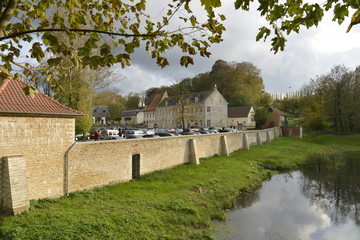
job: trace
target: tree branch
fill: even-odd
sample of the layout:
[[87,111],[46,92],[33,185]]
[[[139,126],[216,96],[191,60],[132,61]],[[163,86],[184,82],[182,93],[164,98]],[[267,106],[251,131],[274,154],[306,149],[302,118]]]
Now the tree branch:
[[[11,60],[10,62],[19,67],[27,70],[42,70],[48,68],[44,66],[43,68],[43,66],[37,67],[31,68],[33,67],[28,67],[19,63],[14,61],[15,60]],[[0,57],[5,57],[5,58],[8,56],[2,53],[0,53]]]
[[7,26],[10,20],[13,15],[14,10],[15,10],[18,3],[18,0],[9,0],[9,1],[4,11],[0,17],[0,36],[4,34],[3,33]]
[[160,36],[164,35],[162,33],[142,34],[126,34],[110,32],[97,30],[87,29],[36,29],[32,30],[24,31],[17,33],[11,34],[7,36],[1,37],[0,40],[1,41],[8,39],[10,39],[21,36],[22,35],[34,33],[47,32],[64,32],[68,31],[73,32],[94,33],[104,34],[109,35],[127,37],[153,37]]

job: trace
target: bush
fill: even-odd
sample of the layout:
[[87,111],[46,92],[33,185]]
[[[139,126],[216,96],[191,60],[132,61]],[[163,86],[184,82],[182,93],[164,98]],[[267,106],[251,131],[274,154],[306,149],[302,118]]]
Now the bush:
[[335,169],[344,163],[343,159],[343,155],[341,151],[335,150],[329,150],[325,151],[322,151],[312,152],[307,155],[305,162],[306,167],[316,170],[316,171],[329,170]]
[[327,121],[327,117],[323,114],[319,113],[312,112],[314,113],[309,113],[305,115],[305,117],[304,126],[309,129],[315,131],[323,131],[329,128],[330,128],[331,124]]

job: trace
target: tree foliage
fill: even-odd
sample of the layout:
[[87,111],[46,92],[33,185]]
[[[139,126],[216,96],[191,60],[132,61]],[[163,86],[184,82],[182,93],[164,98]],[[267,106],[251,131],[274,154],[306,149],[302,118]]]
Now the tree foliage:
[[[23,74],[28,76],[33,69],[29,63],[31,58],[40,63],[48,53],[49,57],[44,65],[35,69],[44,69],[43,73],[52,84],[58,85],[51,73],[51,69],[56,68],[66,58],[70,59],[74,68],[87,66],[93,69],[109,66],[119,62],[124,67],[131,65],[131,54],[142,45],[152,58],[154,58],[159,66],[164,67],[170,63],[164,55],[167,50],[176,47],[180,49],[183,53],[179,60],[181,65],[187,66],[193,63],[192,55],[197,55],[210,57],[208,49],[211,43],[219,43],[225,29],[221,22],[225,20],[225,16],[215,14],[212,7],[218,7],[221,1],[201,1],[207,15],[206,21],[200,22],[190,8],[190,0],[176,0],[168,4],[164,3],[158,17],[150,15],[147,11],[148,7],[146,0],[125,1],[119,0],[108,1],[88,0],[67,0],[61,1],[49,0],[29,1],[13,0],[3,0],[0,5],[0,43],[2,67],[2,77],[7,77],[15,66],[23,68]],[[26,56],[29,60],[25,64],[21,64],[16,60],[20,55],[24,45],[32,45]],[[73,47],[73,43],[81,36],[85,40],[82,47]],[[182,21],[182,27],[171,26],[171,20],[176,17]],[[18,73],[15,78],[20,77]]]
[[333,67],[329,73],[319,76],[312,80],[308,85],[304,86],[300,93],[287,98],[283,99],[280,105],[292,109],[304,117],[304,125],[310,129],[320,131],[330,130],[336,133],[341,133],[360,132],[360,65],[355,70],[351,70],[344,66],[339,65]]
[[230,107],[234,106],[257,105],[262,101],[271,101],[263,95],[263,89],[264,87],[261,72],[256,66],[248,62],[240,62],[242,63],[235,62],[229,63],[223,60],[217,60],[213,66],[210,72],[201,74],[193,78],[184,79],[181,83],[182,84],[189,88],[190,92],[200,92],[206,90],[211,89],[216,85],[219,91],[228,102]]
[[118,121],[121,119],[121,115],[122,111],[126,110],[126,104],[127,104],[126,100],[123,96],[119,94],[118,90],[114,89],[112,90],[105,90],[96,93],[93,102],[93,106],[108,106],[109,111],[110,113],[110,117],[106,118],[109,120],[113,120]]
[[[6,79],[13,71],[15,66],[23,69],[23,75],[29,76],[34,69],[43,69],[42,73],[51,84],[58,85],[53,72],[65,58],[70,59],[73,68],[86,67],[93,69],[109,66],[119,62],[123,68],[131,64],[131,55],[142,45],[152,58],[163,68],[170,63],[164,54],[168,49],[179,48],[183,54],[179,59],[179,63],[184,66],[194,63],[193,56],[197,55],[210,57],[209,47],[213,44],[221,42],[225,28],[222,23],[225,19],[225,15],[215,13],[214,9],[221,7],[221,0],[199,0],[204,12],[193,12],[194,7],[191,0],[175,0],[167,2],[156,3],[158,12],[151,14],[149,3],[145,0],[131,0],[127,1],[117,0],[108,1],[88,0],[64,0],[60,1],[50,0],[1,0],[0,5],[0,39],[1,77]],[[258,0],[257,9],[268,24],[260,28],[256,40],[266,39],[271,36],[272,49],[275,53],[284,49],[286,40],[284,36],[294,32],[299,32],[301,27],[309,28],[318,25],[327,10],[333,12],[333,20],[340,24],[344,22],[351,10],[355,10],[350,26],[354,25],[360,22],[359,0],[328,0],[321,4],[304,2],[302,0],[266,1]],[[234,0],[235,9],[250,11],[252,0]],[[35,68],[31,66],[34,61],[40,62],[47,56],[49,56],[43,66]],[[74,43],[78,40],[80,36],[85,40],[81,47],[74,47]],[[25,52],[27,61],[23,64],[17,60]],[[21,74],[15,74],[14,78],[20,78]],[[29,50],[21,51],[29,47]]]

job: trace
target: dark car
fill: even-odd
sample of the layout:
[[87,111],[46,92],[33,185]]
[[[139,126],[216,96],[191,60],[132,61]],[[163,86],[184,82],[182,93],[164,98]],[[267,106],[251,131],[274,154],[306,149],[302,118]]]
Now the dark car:
[[157,135],[161,137],[166,137],[177,136],[175,134],[167,132],[156,132],[155,135]]
[[198,133],[203,134],[211,134],[211,132],[207,130],[199,130]]
[[[75,137],[75,141],[83,141],[84,139],[84,134],[80,133],[81,134],[76,134]],[[85,140],[89,140],[90,138],[90,136],[87,132],[85,135]]]

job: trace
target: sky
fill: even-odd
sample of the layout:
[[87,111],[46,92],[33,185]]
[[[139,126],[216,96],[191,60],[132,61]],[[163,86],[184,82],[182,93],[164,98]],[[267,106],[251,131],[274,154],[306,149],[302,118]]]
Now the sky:
[[[177,50],[170,50],[166,55],[171,65],[162,69],[156,65],[156,61],[147,54],[143,48],[137,50],[132,57],[132,66],[122,69],[118,66],[115,72],[125,78],[113,87],[119,88],[121,94],[126,95],[131,92],[138,93],[153,87],[157,87],[165,85],[171,85],[187,77],[194,77],[199,74],[210,71],[215,61],[220,59],[230,62],[250,62],[260,69],[266,91],[270,93],[282,94],[299,90],[313,78],[330,72],[331,68],[337,65],[344,65],[353,70],[360,64],[360,24],[354,26],[350,32],[346,33],[350,18],[341,25],[336,22],[331,21],[331,15],[327,14],[317,28],[306,29],[302,28],[299,34],[294,33],[287,37],[285,51],[274,54],[271,50],[271,40],[256,42],[256,36],[260,27],[265,24],[265,20],[261,18],[254,5],[249,12],[234,10],[233,1],[222,1],[223,6],[216,11],[225,14],[227,19],[224,23],[227,30],[223,35],[224,42],[214,45],[210,48],[211,58],[195,57],[195,64],[188,67],[182,67],[179,63],[181,52]],[[205,13],[199,6],[193,6],[194,12]]]

